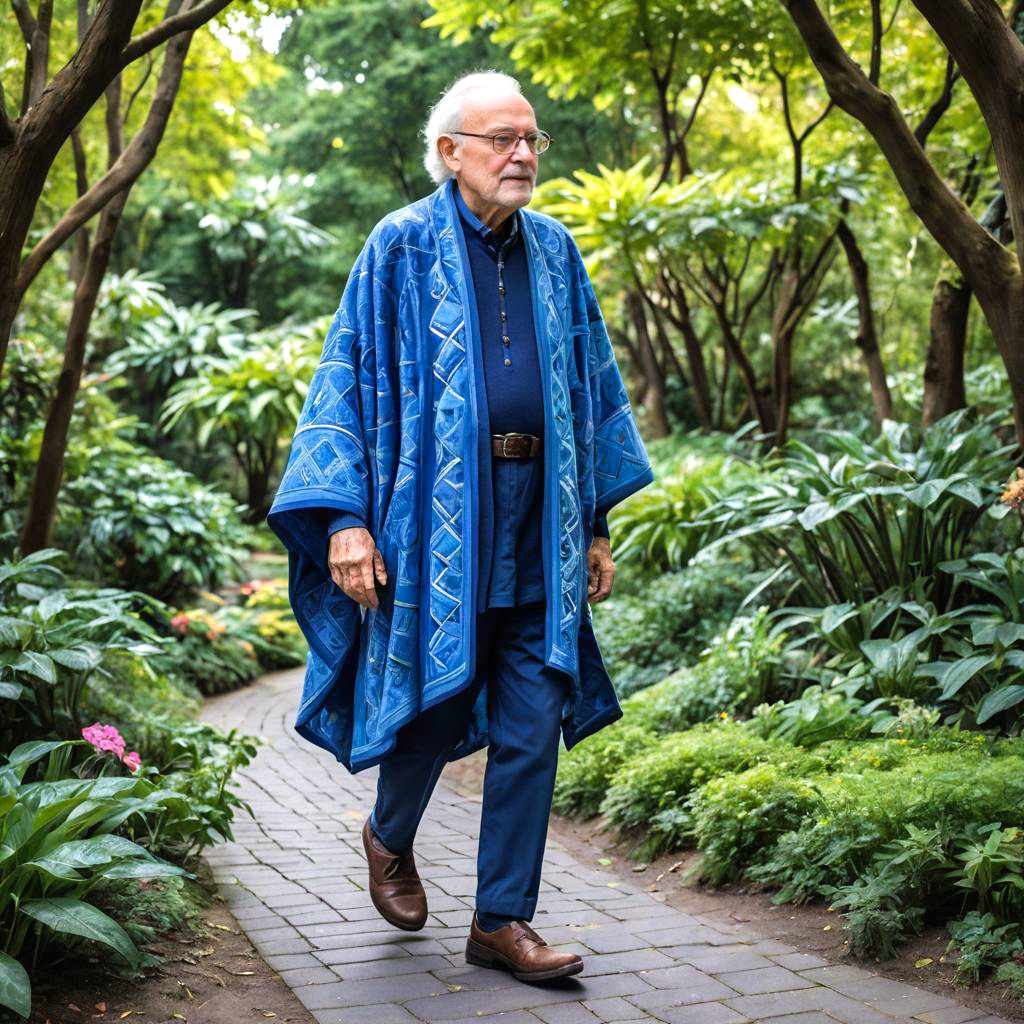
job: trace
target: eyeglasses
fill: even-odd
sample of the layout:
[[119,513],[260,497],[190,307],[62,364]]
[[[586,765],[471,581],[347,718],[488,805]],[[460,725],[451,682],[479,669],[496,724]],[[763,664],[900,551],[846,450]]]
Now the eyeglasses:
[[517,135],[511,132],[503,132],[491,135],[458,131],[447,133],[490,139],[495,152],[501,154],[509,153],[516,148],[520,139],[524,139],[535,154],[539,154],[545,152],[553,140],[547,132],[539,130],[525,135]]

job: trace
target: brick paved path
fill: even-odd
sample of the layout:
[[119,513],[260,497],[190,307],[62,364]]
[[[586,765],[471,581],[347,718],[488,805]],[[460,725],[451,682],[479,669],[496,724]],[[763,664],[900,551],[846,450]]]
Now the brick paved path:
[[953,999],[888,980],[854,966],[834,965],[715,915],[689,915],[666,905],[630,882],[579,864],[549,832],[539,906],[532,924],[551,945],[580,952],[586,963],[581,975],[537,985],[520,982],[504,971],[468,965],[463,955],[472,912],[480,802],[439,783],[418,832],[415,854],[431,910],[427,925],[419,932],[399,931],[380,918],[369,899],[360,830],[375,798],[376,767],[351,776],[336,760],[299,738],[291,727],[303,671],[293,670],[266,677],[251,687],[208,701],[206,719],[265,736],[267,744],[242,776],[242,795],[252,806],[256,820],[243,813],[235,825],[236,842],[213,848],[207,855],[220,889],[251,941],[321,1024],[400,1024],[414,1021],[513,1024],[662,1021],[668,1024],[727,1024],[767,1020],[775,1024],[963,1024],[1007,1024],[999,1018],[958,1006]]

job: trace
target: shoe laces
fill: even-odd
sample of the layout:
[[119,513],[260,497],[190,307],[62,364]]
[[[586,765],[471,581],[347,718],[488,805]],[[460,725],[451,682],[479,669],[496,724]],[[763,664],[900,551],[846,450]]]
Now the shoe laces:
[[547,945],[546,941],[537,933],[531,927],[526,921],[517,921],[519,934],[515,938],[516,945],[525,938],[531,939],[539,945]]

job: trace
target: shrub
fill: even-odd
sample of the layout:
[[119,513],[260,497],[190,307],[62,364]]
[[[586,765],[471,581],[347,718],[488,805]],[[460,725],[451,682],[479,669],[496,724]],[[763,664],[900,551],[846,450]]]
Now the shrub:
[[[0,1004],[28,1017],[30,1002],[30,975],[16,958],[31,954],[31,968],[38,967],[50,944],[57,936],[67,946],[88,938],[111,946],[129,965],[138,966],[140,953],[120,924],[86,899],[96,882],[105,878],[140,878],[183,874],[183,869],[161,860],[127,838],[113,834],[129,815],[158,806],[159,798],[152,784],[140,777],[69,778],[69,760],[73,748],[86,746],[80,741],[38,741],[18,746],[0,767],[0,932],[5,935],[5,953],[0,956]],[[44,757],[48,761],[40,782],[24,782],[27,771]]]
[[718,718],[723,712],[728,715],[745,713],[778,690],[782,662],[783,636],[769,627],[766,609],[761,608],[754,615],[736,618],[712,640],[695,665],[679,669],[652,686],[631,695],[623,704],[624,712],[631,713],[634,719],[660,731],[672,731]]
[[626,716],[560,756],[554,790],[553,809],[559,814],[577,814],[587,817],[597,814],[602,800],[606,793],[609,779],[624,762],[650,748],[657,740],[656,735],[644,726],[633,723]]
[[58,534],[76,561],[79,573],[99,582],[138,590],[170,602],[204,589],[214,589],[239,576],[247,536],[239,515],[241,506],[170,463],[139,451],[128,454],[115,453],[93,461],[85,474],[65,484]]
[[[657,600],[652,600],[649,585],[633,593],[615,594],[594,610],[595,626],[600,635],[602,654],[620,697],[625,697],[663,678],[678,667],[692,663],[716,636],[727,627],[749,588],[752,566],[745,560],[720,558],[716,560],[698,559],[682,571],[666,573],[657,577]],[[616,545],[616,557],[622,554]]]
[[954,984],[965,985],[977,983],[985,969],[999,967],[1014,957],[1020,957],[1024,952],[1024,929],[1018,921],[1002,925],[991,913],[981,913],[975,910],[968,913],[963,919],[949,922],[947,928],[952,937],[946,952],[958,951],[957,969],[954,978]]
[[53,562],[65,554],[54,549],[43,549],[18,561],[0,565],[0,601],[6,614],[0,617],[0,740],[31,733],[76,738],[82,725],[80,706],[89,681],[109,673],[105,663],[109,656],[140,656],[156,653],[160,638],[135,610],[148,602],[142,595],[117,590],[65,585],[64,575]]
[[896,948],[909,937],[920,933],[925,913],[924,907],[908,903],[903,892],[904,877],[900,872],[883,869],[868,874],[837,891],[832,906],[838,909],[847,909],[844,919],[849,933],[850,951],[853,955],[862,957],[873,955],[888,957],[895,955]]
[[865,735],[871,728],[872,720],[865,712],[865,702],[844,688],[822,689],[821,685],[813,684],[806,687],[798,697],[788,702],[778,701],[772,704],[763,703],[754,708],[748,727],[755,733],[765,738],[783,739],[796,745],[811,746],[828,740],[847,739]]
[[696,727],[690,730],[665,736],[649,751],[622,765],[610,780],[607,793],[599,809],[617,826],[624,829],[646,825],[656,813],[671,807],[682,807],[691,793],[709,780],[731,772],[736,772],[772,758],[782,759],[798,754],[789,744],[766,741],[752,735],[738,724],[724,722]]
[[704,855],[700,865],[700,874],[713,884],[740,877],[748,866],[761,862],[781,835],[796,828],[807,818],[821,808],[821,796],[815,788],[799,778],[791,765],[786,763],[758,764],[742,772],[711,780],[695,793],[692,801],[695,833],[698,847]]

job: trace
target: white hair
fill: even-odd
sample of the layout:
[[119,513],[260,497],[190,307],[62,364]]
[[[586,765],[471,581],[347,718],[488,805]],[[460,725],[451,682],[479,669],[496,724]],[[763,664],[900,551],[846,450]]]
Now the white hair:
[[510,75],[492,70],[484,70],[465,74],[451,84],[432,108],[422,134],[425,140],[424,166],[434,182],[439,185],[453,175],[438,152],[437,141],[441,135],[457,131],[462,124],[463,106],[466,95],[476,88],[484,86],[501,86],[521,94],[520,83]]

